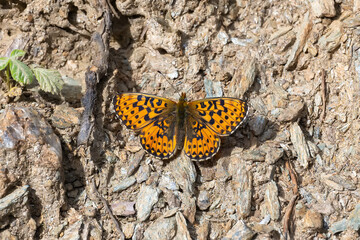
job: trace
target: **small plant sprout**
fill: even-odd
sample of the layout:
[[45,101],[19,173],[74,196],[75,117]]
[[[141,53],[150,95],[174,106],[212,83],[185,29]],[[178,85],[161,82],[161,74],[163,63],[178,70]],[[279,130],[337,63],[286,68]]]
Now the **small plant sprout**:
[[18,59],[26,54],[26,52],[22,50],[16,49],[11,52],[10,57],[0,57],[0,71],[5,71],[5,79],[8,91],[10,93],[14,91],[13,82],[14,81],[18,83],[23,86],[30,84],[36,79],[40,85],[40,89],[46,92],[49,92],[53,94],[59,94],[62,88],[64,83],[60,74],[57,70],[48,69],[37,67],[30,67]]

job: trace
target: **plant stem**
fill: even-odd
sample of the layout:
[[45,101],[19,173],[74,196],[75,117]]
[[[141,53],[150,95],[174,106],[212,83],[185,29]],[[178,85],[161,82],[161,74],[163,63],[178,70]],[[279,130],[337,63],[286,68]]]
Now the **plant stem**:
[[10,74],[10,70],[8,65],[6,68],[5,75],[6,73],[6,79],[7,83],[8,91],[11,89]]

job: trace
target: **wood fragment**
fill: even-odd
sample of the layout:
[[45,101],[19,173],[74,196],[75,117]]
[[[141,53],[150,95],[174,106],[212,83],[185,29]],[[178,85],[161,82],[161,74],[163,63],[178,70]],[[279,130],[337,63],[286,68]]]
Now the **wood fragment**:
[[95,181],[96,180],[92,179],[92,184],[93,190],[96,194],[97,196],[102,202],[105,208],[111,219],[115,225],[116,228],[119,233],[120,237],[121,240],[125,240],[125,236],[121,229],[119,224],[115,217],[114,216],[107,202],[99,192],[97,188],[96,189]]
[[294,195],[291,200],[286,209],[284,217],[283,227],[284,235],[285,239],[288,239],[290,232],[290,226],[294,225],[293,221],[291,222],[293,214],[295,204],[297,199],[299,195],[298,191],[297,176],[292,166],[289,161],[286,161],[285,164],[286,169],[288,170],[290,175],[291,181],[293,185],[293,193]]
[[290,234],[290,226],[291,222],[290,221],[293,214],[292,213],[294,209],[295,203],[298,197],[298,195],[294,195],[291,200],[286,209],[286,211],[284,217],[283,227],[284,235],[285,240],[287,240]]
[[320,119],[322,123],[323,122],[325,118],[326,102],[326,83],[325,76],[326,74],[324,68],[322,71],[322,80],[321,84],[322,98],[323,105],[322,106],[322,111]]
[[94,114],[94,109],[96,104],[97,98],[97,88],[98,84],[106,75],[108,67],[109,49],[109,43],[111,28],[111,16],[110,12],[109,7],[105,1],[102,1],[103,15],[103,19],[96,32],[92,36],[92,45],[94,58],[93,66],[89,66],[85,74],[86,90],[85,94],[82,99],[82,104],[84,108],[84,111],[82,116],[80,130],[77,139],[77,145],[79,146],[88,143],[90,135],[93,130],[96,117]]
[[288,171],[289,171],[291,180],[293,184],[293,193],[294,195],[298,195],[298,191],[297,176],[294,170],[293,169],[292,165],[288,162],[290,161],[286,161],[285,166]]

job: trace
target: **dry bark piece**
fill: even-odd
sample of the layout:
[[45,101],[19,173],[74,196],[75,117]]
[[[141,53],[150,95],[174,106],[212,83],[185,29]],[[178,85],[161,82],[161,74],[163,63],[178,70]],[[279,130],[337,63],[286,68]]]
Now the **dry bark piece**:
[[231,94],[231,97],[243,98],[244,95],[250,88],[253,85],[257,71],[256,66],[256,62],[257,62],[256,58],[252,57],[251,59],[247,59],[244,65],[240,65],[235,72],[231,83],[229,86],[229,90]]
[[247,170],[245,164],[240,164],[240,165],[233,182],[236,190],[236,198],[235,196],[237,211],[237,216],[239,219],[243,219],[250,215],[251,210],[252,190],[252,180],[253,182],[252,172]]
[[311,160],[310,152],[307,145],[305,137],[299,125],[296,122],[291,125],[290,129],[291,141],[293,143],[300,165],[306,169],[308,167]]
[[291,70],[295,67],[298,57],[303,50],[303,48],[307,39],[307,36],[310,31],[312,27],[312,22],[309,18],[309,12],[307,12],[304,16],[302,24],[300,25],[298,31],[297,29],[298,34],[297,35],[296,40],[289,55],[289,57],[285,67],[286,70]]
[[194,187],[193,185],[196,179],[197,173],[193,162],[182,154],[178,157],[177,157],[171,161],[170,161],[169,165],[177,184],[184,190],[182,191],[192,194],[194,193]]
[[175,217],[177,225],[177,230],[176,235],[174,238],[174,240],[190,240],[192,239],[188,230],[187,227],[186,221],[182,213],[181,212],[177,212]]
[[265,206],[267,211],[270,215],[272,220],[278,220],[280,216],[280,204],[278,198],[278,189],[276,183],[273,181],[272,181],[267,184],[267,185],[264,198],[265,202]]

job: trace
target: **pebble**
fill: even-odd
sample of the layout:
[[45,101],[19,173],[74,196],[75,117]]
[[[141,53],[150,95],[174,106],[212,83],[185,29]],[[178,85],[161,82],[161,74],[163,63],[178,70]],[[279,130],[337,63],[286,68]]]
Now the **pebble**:
[[268,121],[265,117],[261,115],[258,115],[256,116],[250,120],[249,121],[248,126],[249,124],[251,131],[255,134],[253,135],[258,136],[262,134]]
[[298,160],[300,164],[303,168],[307,169],[311,160],[310,152],[307,145],[305,137],[300,127],[297,122],[294,122],[290,127],[291,142],[292,142],[294,147],[297,154]]
[[206,190],[202,190],[202,192],[201,190],[197,199],[197,206],[198,206],[200,210],[206,210],[211,204],[210,200],[209,199],[209,195],[207,191]]
[[329,230],[334,234],[345,231],[347,226],[347,220],[345,219],[343,219],[339,221],[334,223],[331,225]]
[[83,220],[82,219],[72,224],[65,230],[64,235],[59,239],[62,240],[76,240],[81,239],[81,232],[83,224]]
[[141,183],[147,181],[150,175],[150,166],[148,164],[144,164],[139,167],[139,169],[136,174],[136,179],[137,183]]
[[127,176],[131,176],[139,166],[145,154],[145,151],[141,149],[141,150],[137,152],[133,155],[131,157],[129,161],[129,166],[127,170]]
[[137,220],[141,222],[144,221],[150,216],[152,208],[158,201],[159,199],[159,195],[161,191],[157,188],[153,188],[152,186],[141,185],[139,193],[137,197],[136,203],[137,215]]
[[128,216],[132,215],[136,213],[134,208],[135,202],[133,202],[117,200],[112,203],[111,204],[111,208],[112,210],[114,215],[121,216]]
[[128,222],[122,225],[122,229],[126,239],[128,239],[132,238],[132,237],[134,233],[135,227],[135,223],[133,222]]
[[328,18],[334,17],[336,16],[335,1],[333,0],[315,0],[310,2],[312,10],[315,16],[320,18],[323,17],[330,17]]
[[28,201],[29,187],[29,185],[25,185],[22,187],[18,188],[14,191],[6,196],[0,199],[0,218],[3,222],[3,218],[9,214],[11,214],[16,215],[16,214],[11,212],[15,209],[16,209],[15,205],[26,205]]
[[348,220],[348,225],[347,223],[348,228],[352,229],[356,231],[359,231],[360,227],[360,203],[358,203],[355,207],[355,208],[350,214]]
[[281,109],[277,118],[280,122],[283,122],[294,121],[298,118],[302,111],[304,107],[304,103],[300,101],[296,101],[294,102],[290,102],[290,103],[286,109]]
[[310,229],[321,230],[323,227],[323,218],[321,214],[317,212],[310,210],[308,210],[305,215],[304,220],[304,226],[302,227]]
[[217,97],[222,97],[223,93],[220,81],[214,81],[209,79],[205,77],[204,80],[204,86],[206,94],[206,98]]
[[169,240],[174,238],[176,233],[176,222],[175,217],[166,218],[162,218],[160,217],[147,228],[144,233],[144,240]]
[[134,184],[136,183],[136,178],[133,176],[129,176],[131,177],[126,178],[121,181],[113,188],[113,192],[115,193],[116,192],[120,192],[128,188]]
[[62,76],[64,83],[63,87],[61,91],[61,95],[64,97],[67,102],[77,102],[81,100],[83,96],[82,86],[81,82],[67,76]]
[[74,189],[74,190],[67,192],[67,196],[71,198],[76,198],[78,196],[79,190],[78,189]]
[[176,182],[170,174],[171,173],[165,173],[161,175],[159,182],[159,187],[167,188],[169,190],[174,191],[179,190],[179,187]]
[[55,107],[53,115],[51,116],[52,124],[54,127],[62,129],[71,128],[69,127],[75,126],[80,124],[81,112],[71,107],[69,107],[65,105],[59,105]]
[[224,238],[221,239],[224,240],[251,240],[256,233],[246,226],[245,222],[241,220],[239,220],[227,233]]

